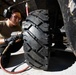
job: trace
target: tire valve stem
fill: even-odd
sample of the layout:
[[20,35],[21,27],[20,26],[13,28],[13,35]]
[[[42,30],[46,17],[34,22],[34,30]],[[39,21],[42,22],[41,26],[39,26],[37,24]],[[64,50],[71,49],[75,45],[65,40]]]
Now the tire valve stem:
[[27,1],[25,5],[26,11],[26,12],[27,17],[29,13],[28,10],[28,5]]

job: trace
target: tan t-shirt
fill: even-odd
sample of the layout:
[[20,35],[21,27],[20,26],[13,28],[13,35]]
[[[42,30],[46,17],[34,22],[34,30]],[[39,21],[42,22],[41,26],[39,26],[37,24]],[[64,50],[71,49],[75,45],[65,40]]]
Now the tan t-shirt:
[[0,38],[9,38],[10,37],[12,32],[19,31],[21,31],[21,26],[19,25],[13,27],[9,27],[7,26],[5,21],[0,21]]

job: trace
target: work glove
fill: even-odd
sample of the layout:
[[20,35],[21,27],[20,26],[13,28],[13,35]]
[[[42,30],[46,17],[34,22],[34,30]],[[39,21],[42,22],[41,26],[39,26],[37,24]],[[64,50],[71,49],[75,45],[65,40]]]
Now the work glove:
[[17,36],[18,39],[23,39],[23,33],[19,32],[15,32],[11,33],[11,36]]
[[6,39],[4,39],[5,43],[7,44],[11,42],[12,45],[18,38],[18,36],[12,36]]
[[17,36],[19,39],[23,39],[23,34],[22,33]]

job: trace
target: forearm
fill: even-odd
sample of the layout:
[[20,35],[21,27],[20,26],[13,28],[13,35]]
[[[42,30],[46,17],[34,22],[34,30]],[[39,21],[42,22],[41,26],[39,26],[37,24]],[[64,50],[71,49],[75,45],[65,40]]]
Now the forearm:
[[10,37],[6,39],[0,38],[0,44],[7,43],[7,45],[10,41],[17,42],[21,41],[23,37],[23,34],[18,34],[20,35],[13,35]]
[[0,37],[0,44],[1,44],[5,43],[4,39],[1,39]]

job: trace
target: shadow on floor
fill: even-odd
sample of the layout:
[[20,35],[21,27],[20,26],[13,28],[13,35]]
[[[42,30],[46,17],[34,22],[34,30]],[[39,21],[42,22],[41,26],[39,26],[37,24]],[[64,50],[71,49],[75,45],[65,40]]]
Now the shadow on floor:
[[16,66],[24,62],[25,61],[24,54],[24,53],[20,54],[11,56],[10,61],[8,67],[11,67]]
[[66,69],[72,66],[72,64],[74,64],[76,60],[76,58],[73,53],[69,52],[61,51],[56,51],[52,53],[51,54],[49,63],[49,67],[48,71],[61,71]]
[[[73,53],[69,52],[61,51],[54,51],[56,52],[52,52],[50,57],[49,66],[48,70],[46,71],[61,71],[66,69],[72,66],[72,64],[74,64],[76,60],[76,58]],[[23,62],[25,61],[24,54],[23,52],[23,54],[15,55],[11,56],[10,63],[9,61],[9,66],[7,67],[11,67],[19,65]]]

